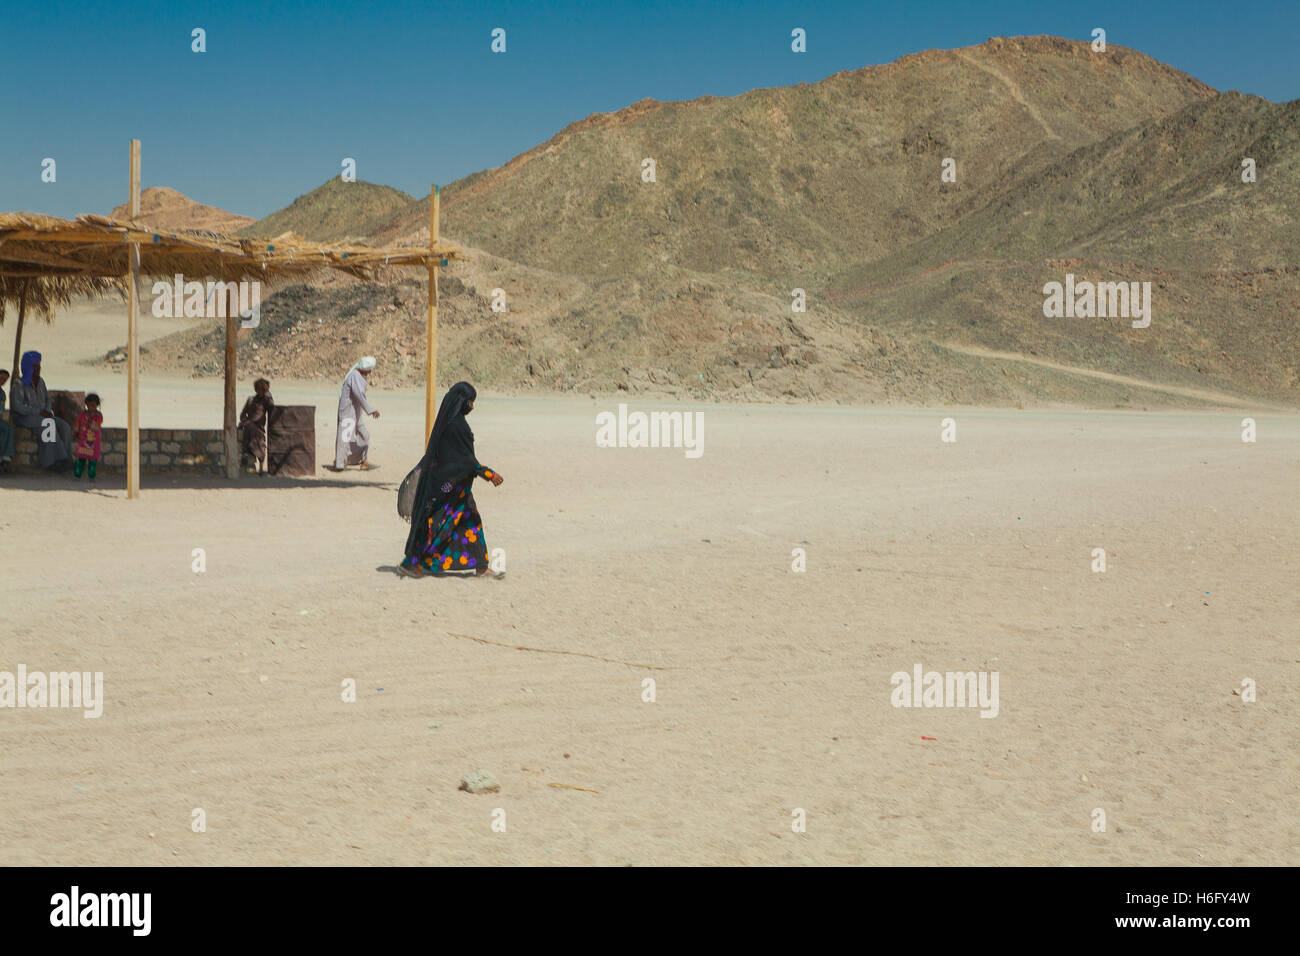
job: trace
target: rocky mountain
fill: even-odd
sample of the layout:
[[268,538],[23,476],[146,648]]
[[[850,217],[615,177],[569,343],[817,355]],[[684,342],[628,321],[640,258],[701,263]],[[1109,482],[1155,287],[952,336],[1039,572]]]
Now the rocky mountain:
[[321,242],[352,240],[364,240],[377,231],[376,220],[382,220],[395,210],[408,207],[415,201],[407,194],[391,187],[359,181],[345,182],[340,177],[334,177],[321,186],[298,198],[290,205],[253,224],[248,225],[238,234],[251,237],[272,238],[288,232]]
[[[218,208],[199,203],[173,189],[164,187],[152,187],[141,190],[140,200],[140,221],[170,230],[195,230],[225,233],[232,233],[256,222],[253,218],[227,212]],[[117,207],[108,215],[112,218],[124,220],[130,217],[127,203]]]
[[[976,47],[922,53],[807,84],[676,103],[645,102],[582,120],[503,165],[446,185],[442,195],[443,236],[467,244],[473,260],[444,269],[442,314],[452,331],[440,371],[449,382],[463,376],[497,389],[613,390],[758,400],[1131,404],[1255,401],[1300,405],[1298,369],[1300,102],[1278,104],[1235,93],[1221,93],[1136,51],[1047,37],[992,39]],[[379,290],[339,282],[282,296],[285,322],[299,329],[285,374],[335,374],[331,343],[343,334],[376,352],[389,342],[405,350],[395,376],[419,380],[423,285],[397,277]],[[245,231],[329,240],[353,235],[384,246],[427,243],[427,201],[379,186],[332,181]],[[1151,327],[1136,330],[1126,318],[1046,318],[1043,287],[1070,274],[1084,281],[1151,282]],[[165,350],[181,368],[200,366],[198,341]],[[256,351],[273,371],[280,333],[268,328]],[[1242,182],[1243,159],[1254,160],[1255,182]],[[798,288],[806,294],[807,311],[792,310]],[[490,308],[504,294],[507,312]]]

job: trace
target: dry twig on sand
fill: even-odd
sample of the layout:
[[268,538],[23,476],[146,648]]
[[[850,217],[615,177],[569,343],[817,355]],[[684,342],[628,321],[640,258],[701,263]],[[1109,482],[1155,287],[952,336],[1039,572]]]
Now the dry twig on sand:
[[621,664],[625,666],[653,670],[674,670],[679,668],[659,666],[629,662],[572,651],[534,648],[493,641],[469,635],[446,632],[451,636],[462,639],[466,639],[483,644],[531,652],[576,656],[604,662]]

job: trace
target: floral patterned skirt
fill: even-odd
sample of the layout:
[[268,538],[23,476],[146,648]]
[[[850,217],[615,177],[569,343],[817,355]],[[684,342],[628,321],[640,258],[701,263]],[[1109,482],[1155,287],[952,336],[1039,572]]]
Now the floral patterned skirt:
[[482,528],[482,521],[470,489],[472,478],[462,483],[453,484],[441,503],[435,506],[434,516],[429,519],[427,535],[416,556],[405,558],[402,565],[413,568],[418,565],[426,572],[439,573],[447,571],[478,571],[488,567],[488,555]]

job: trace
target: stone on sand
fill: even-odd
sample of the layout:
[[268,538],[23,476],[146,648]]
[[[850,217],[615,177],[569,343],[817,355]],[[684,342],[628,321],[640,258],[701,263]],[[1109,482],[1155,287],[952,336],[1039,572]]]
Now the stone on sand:
[[486,771],[479,770],[468,773],[462,780],[459,789],[472,793],[488,793],[500,791],[500,785],[494,776]]

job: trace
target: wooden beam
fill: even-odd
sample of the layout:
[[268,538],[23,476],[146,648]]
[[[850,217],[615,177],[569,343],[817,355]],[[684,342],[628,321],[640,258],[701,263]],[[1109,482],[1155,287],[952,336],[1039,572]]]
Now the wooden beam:
[[[97,230],[93,231],[64,229],[58,230],[24,229],[16,229],[6,232],[6,239],[17,241],[35,241],[61,243],[109,243],[116,244],[130,238],[131,234],[126,230]],[[146,236],[152,241],[152,233]],[[145,235],[139,232],[135,235]]]
[[15,278],[37,278],[55,276],[87,276],[83,271],[50,267],[39,269],[34,267],[30,270],[12,270],[0,268],[0,276]]
[[0,248],[0,263],[16,263],[49,265],[69,269],[80,270],[85,268],[85,264],[79,260],[62,255],[46,252],[23,245],[12,245],[7,248]]
[[[21,343],[26,312],[27,296],[30,284],[30,277],[24,277],[19,296],[18,311],[16,325],[13,360],[11,378],[18,378],[20,375]],[[18,413],[11,405],[9,412],[9,418],[12,422]]]
[[223,422],[226,478],[234,480],[238,478],[240,473],[240,464],[236,436],[236,345],[240,318],[237,293],[232,291],[228,295],[227,315],[225,324],[224,417]]
[[[126,461],[127,469],[127,499],[138,499],[140,495],[139,371],[139,308],[138,285],[140,270],[139,246],[133,242],[130,246],[130,269],[128,279],[128,289],[127,408],[127,425],[128,435]],[[139,217],[141,178],[141,141],[130,140],[129,197],[130,213],[133,219]]]
[[438,266],[434,254],[439,242],[439,186],[433,185],[430,192],[430,230],[428,267],[428,307],[426,337],[426,421],[425,436],[426,444],[432,433],[437,411],[436,383],[437,365],[437,313],[438,299],[437,272]]
[[33,241],[74,245],[118,244],[124,241],[145,242],[154,245],[154,237],[158,236],[172,243],[194,245],[196,241],[216,242],[218,239],[194,239],[162,231],[151,231],[143,229],[115,228],[106,227],[89,229],[21,229],[9,230],[5,237],[19,243]]

